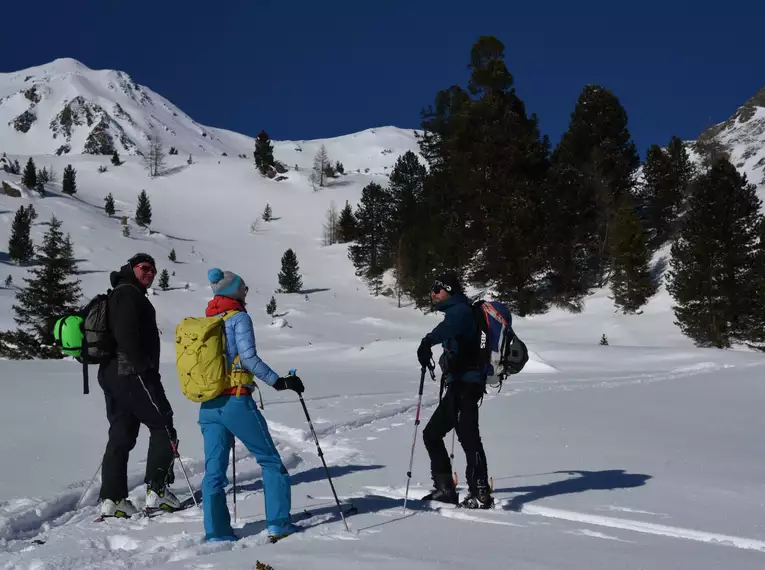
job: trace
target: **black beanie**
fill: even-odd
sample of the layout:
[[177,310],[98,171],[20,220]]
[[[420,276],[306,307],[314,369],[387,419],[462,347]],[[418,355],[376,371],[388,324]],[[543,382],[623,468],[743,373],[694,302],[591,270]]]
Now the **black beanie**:
[[459,294],[463,292],[458,276],[452,272],[447,272],[437,277],[433,282],[433,286],[441,286],[451,295]]
[[137,253],[127,261],[132,268],[142,263],[148,262],[149,263],[156,268],[156,263],[154,259],[151,255],[144,253]]

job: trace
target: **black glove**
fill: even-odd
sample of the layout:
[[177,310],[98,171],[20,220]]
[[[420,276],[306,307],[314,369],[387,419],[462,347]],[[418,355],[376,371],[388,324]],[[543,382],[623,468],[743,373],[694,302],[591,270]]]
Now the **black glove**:
[[429,343],[424,339],[423,339],[417,350],[417,354],[418,360],[422,367],[426,368],[430,368],[432,359],[432,349]]
[[282,377],[277,380],[273,385],[274,388],[279,391],[286,390],[292,390],[301,395],[304,391],[304,386],[301,379],[295,375],[289,375],[291,376]]

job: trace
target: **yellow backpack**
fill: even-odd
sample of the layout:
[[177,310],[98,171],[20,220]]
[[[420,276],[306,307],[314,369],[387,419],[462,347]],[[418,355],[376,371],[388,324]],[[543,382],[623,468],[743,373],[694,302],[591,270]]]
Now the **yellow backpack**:
[[[237,386],[239,387],[252,381],[252,375],[245,371],[238,370],[234,373],[229,369],[226,356],[225,321],[232,317],[238,311],[229,311],[222,316],[196,318],[192,317],[185,318],[177,325],[175,333],[176,343],[176,365],[181,390],[186,397],[197,403],[208,401],[218,396],[226,389]],[[239,361],[238,354],[233,364]]]

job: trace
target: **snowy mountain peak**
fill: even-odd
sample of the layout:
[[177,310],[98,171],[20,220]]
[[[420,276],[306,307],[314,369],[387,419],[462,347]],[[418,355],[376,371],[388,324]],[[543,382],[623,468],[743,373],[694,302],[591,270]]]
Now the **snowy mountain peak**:
[[207,155],[236,154],[249,152],[254,144],[249,137],[201,125],[160,95],[134,81],[127,73],[113,70],[93,70],[72,58],[61,58],[45,64],[10,73],[0,74],[0,135],[5,151],[22,154],[110,154],[115,150],[122,154],[140,154],[146,149],[150,136],[158,136],[166,146],[174,146],[182,154]]
[[765,86],[758,93],[746,102],[727,120],[708,129],[700,135],[696,142],[696,149],[703,155],[709,155],[716,152],[724,152],[728,154],[733,164],[742,172],[746,174],[750,182],[759,185],[765,185]]

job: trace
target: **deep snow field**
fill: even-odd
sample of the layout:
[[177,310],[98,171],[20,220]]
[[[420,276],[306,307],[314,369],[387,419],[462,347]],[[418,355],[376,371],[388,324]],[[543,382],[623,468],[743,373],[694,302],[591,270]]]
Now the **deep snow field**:
[[[9,272],[18,286],[27,270],[8,263],[5,248],[17,206],[33,202],[39,214],[32,234],[38,245],[53,213],[73,239],[86,298],[108,288],[108,275],[135,252],[146,251],[172,273],[171,290],[151,296],[162,332],[163,382],[174,409],[183,460],[195,490],[201,485],[204,462],[196,406],[179,392],[174,363],[173,330],[182,317],[201,314],[210,295],[206,271],[215,266],[240,273],[250,287],[249,303],[261,357],[281,374],[295,367],[307,386],[305,396],[341,501],[358,509],[344,530],[297,397],[262,386],[267,420],[293,481],[293,516],[304,531],[272,546],[266,542],[260,469],[240,444],[237,448],[237,544],[204,544],[200,512],[194,508],[149,519],[96,523],[98,480],[77,512],[74,507],[98,466],[108,436],[103,401],[93,370],[90,396],[81,394],[81,367],[75,362],[0,362],[3,393],[0,406],[0,568],[34,570],[116,568],[252,569],[258,559],[276,569],[560,569],[583,570],[644,569],[740,570],[765,568],[764,358],[756,352],[696,349],[673,323],[670,300],[663,288],[637,316],[617,314],[606,290],[594,293],[579,316],[554,310],[546,315],[515,320],[515,328],[533,353],[527,369],[484,397],[480,422],[498,507],[490,511],[435,509],[411,500],[405,513],[403,500],[420,376],[415,351],[420,338],[441,319],[385,297],[374,298],[355,275],[344,245],[322,246],[322,226],[327,207],[357,201],[365,183],[384,182],[398,155],[417,146],[411,132],[385,127],[331,140],[276,143],[275,155],[292,169],[281,183],[260,178],[249,159],[226,157],[169,157],[174,173],[151,181],[134,156],[115,169],[104,156],[34,157],[39,167],[53,165],[60,175],[69,161],[77,169],[78,193],[71,199],[52,184],[46,198],[0,196],[0,283]],[[296,250],[307,294],[275,294],[279,317],[273,323],[263,309],[277,287],[281,256],[288,247]],[[314,193],[307,178],[312,159],[321,142],[349,174]],[[152,234],[131,222],[132,237],[123,238],[118,217],[132,214],[141,189],[148,191],[153,209]],[[130,462],[131,499],[144,503],[143,465],[148,437],[144,429]],[[419,499],[430,487],[428,461],[419,430],[410,498]],[[0,328],[11,328],[14,287],[0,290]],[[422,417],[426,422],[438,401],[438,384],[426,380]],[[103,215],[103,197],[111,191],[119,209],[113,220]],[[250,231],[268,201],[277,219]],[[189,495],[178,469],[174,489],[182,499]],[[464,458],[457,444],[455,469],[464,481]],[[0,179],[18,185],[19,177],[0,173]],[[166,260],[171,247],[176,249],[177,264]],[[611,346],[597,345],[604,332]]]

